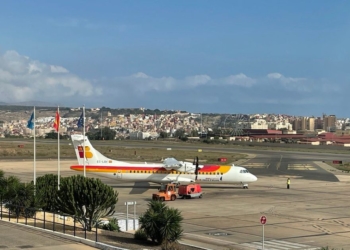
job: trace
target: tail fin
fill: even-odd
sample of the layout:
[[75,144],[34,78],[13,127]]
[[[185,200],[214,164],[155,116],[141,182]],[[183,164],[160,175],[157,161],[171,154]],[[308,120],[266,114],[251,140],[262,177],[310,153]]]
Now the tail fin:
[[83,141],[84,136],[79,134],[73,134],[75,135],[71,135],[71,137],[74,147],[78,161],[79,166],[84,164],[84,149],[83,151],[84,145],[85,147],[85,164],[88,165],[108,165],[112,164],[123,163],[108,158],[103,155],[95,149],[93,147],[87,137],[85,136],[85,146],[84,144],[84,139]]

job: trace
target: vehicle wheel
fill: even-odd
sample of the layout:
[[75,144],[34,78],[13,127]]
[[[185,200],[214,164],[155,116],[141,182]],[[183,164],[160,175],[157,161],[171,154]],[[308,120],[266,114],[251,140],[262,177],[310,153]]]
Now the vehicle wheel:
[[175,201],[176,200],[176,196],[174,195],[171,196],[171,201]]
[[202,198],[202,194],[198,197],[201,198]]
[[165,198],[164,197],[160,197],[159,199],[161,202],[165,201]]

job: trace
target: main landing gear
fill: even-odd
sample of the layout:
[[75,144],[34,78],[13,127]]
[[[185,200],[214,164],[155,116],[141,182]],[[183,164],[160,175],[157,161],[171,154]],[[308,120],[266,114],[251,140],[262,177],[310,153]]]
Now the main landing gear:
[[248,189],[248,184],[241,184],[243,185],[243,189]]

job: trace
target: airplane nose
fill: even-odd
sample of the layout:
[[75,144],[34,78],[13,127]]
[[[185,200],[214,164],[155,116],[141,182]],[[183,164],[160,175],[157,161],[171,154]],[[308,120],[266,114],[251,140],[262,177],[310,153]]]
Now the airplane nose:
[[252,181],[257,181],[258,178],[254,175],[251,176]]

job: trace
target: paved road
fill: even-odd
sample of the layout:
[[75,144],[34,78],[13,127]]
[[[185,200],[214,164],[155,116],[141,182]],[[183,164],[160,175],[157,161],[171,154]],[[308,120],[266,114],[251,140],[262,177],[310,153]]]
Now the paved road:
[[83,250],[96,249],[83,244],[72,241],[56,236],[47,234],[43,232],[33,229],[25,227],[18,225],[8,223],[0,220],[0,249],[29,249],[52,250],[59,250],[63,249],[68,250]]

